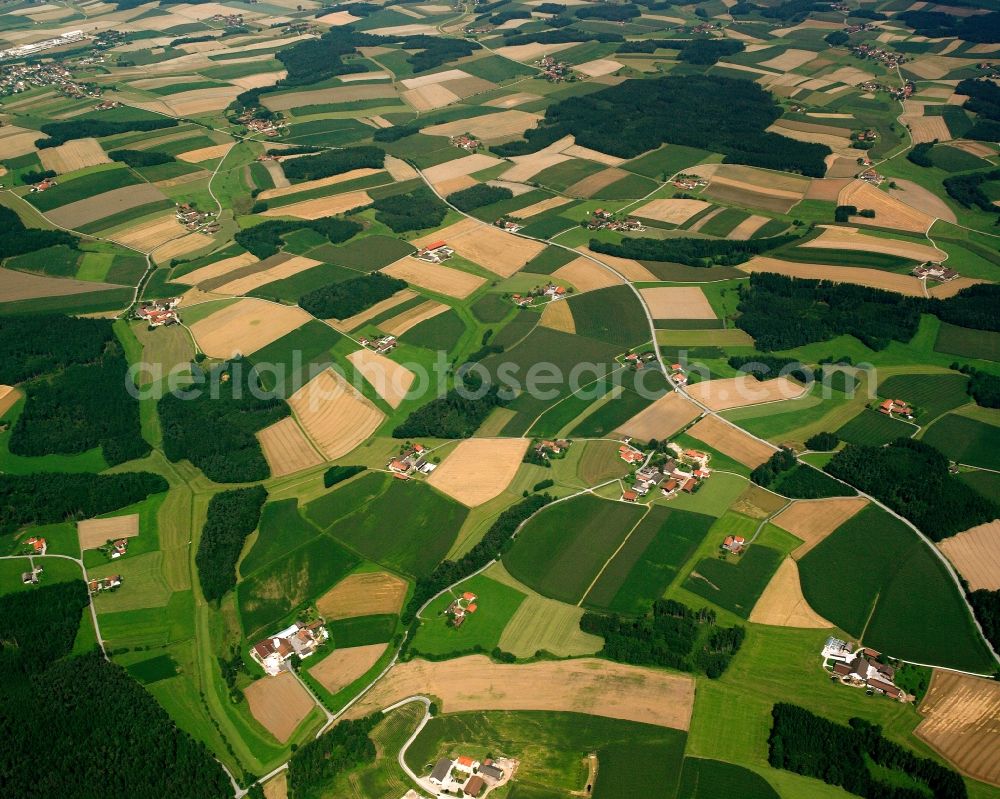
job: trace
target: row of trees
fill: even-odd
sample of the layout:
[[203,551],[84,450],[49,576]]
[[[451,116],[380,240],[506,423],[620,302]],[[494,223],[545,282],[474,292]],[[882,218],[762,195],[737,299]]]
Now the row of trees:
[[436,227],[443,221],[448,209],[446,205],[439,200],[429,188],[422,186],[408,193],[396,194],[376,199],[373,204],[376,220],[386,225],[394,232],[399,233]]
[[365,471],[367,467],[360,465],[336,465],[328,469],[324,474],[323,482],[325,488],[329,488],[352,477],[357,474]]
[[193,389],[182,396],[173,392],[164,395],[158,402],[158,411],[163,432],[163,451],[167,458],[175,462],[187,458],[211,480],[222,483],[252,482],[270,477],[270,471],[255,433],[287,416],[291,411],[285,401],[263,391],[258,378],[248,363],[240,358],[204,372],[196,364],[192,364],[192,373],[195,379]]
[[98,119],[81,119],[70,121],[44,123],[39,130],[49,138],[36,140],[35,145],[40,149],[55,147],[75,139],[92,137],[97,138],[135,131],[150,131],[177,126],[179,124],[176,119],[162,118],[127,121],[113,121]]
[[[667,143],[685,145],[723,153],[727,163],[742,163],[821,177],[825,172],[824,158],[831,152],[827,146],[796,141],[765,130],[781,115],[781,110],[770,94],[752,82],[709,75],[666,76],[653,80],[629,80],[610,88],[582,96],[571,97],[547,108],[545,118],[538,127],[526,131],[524,139],[494,147],[493,151],[503,156],[519,155],[536,151],[571,133],[581,145],[624,158],[631,158]],[[698,114],[692,119],[691,108],[698,108]]]
[[343,319],[354,315],[389,297],[408,286],[406,282],[379,272],[369,274],[328,285],[304,294],[299,300],[299,305],[310,314],[322,319]]
[[355,221],[334,217],[325,217],[315,220],[270,220],[239,231],[234,236],[235,241],[248,251],[262,260],[276,254],[284,244],[282,237],[297,230],[310,229],[324,236],[332,243],[336,244],[346,241],[362,230],[362,226]]
[[79,240],[76,236],[60,230],[45,230],[27,227],[13,209],[0,206],[0,228],[4,232],[0,239],[0,260],[10,257],[34,252],[48,247],[63,245],[74,249],[78,248]]
[[153,494],[166,491],[169,485],[161,476],[146,472],[123,472],[108,475],[55,473],[20,475],[0,474],[0,534],[12,532],[26,526],[50,524],[98,516],[138,502]]
[[979,589],[966,594],[973,609],[976,618],[982,628],[984,636],[990,643],[995,651],[1000,651],[1000,590]]
[[935,448],[921,441],[900,437],[884,448],[849,444],[834,456],[824,468],[826,472],[874,497],[911,522],[932,540],[937,541],[1000,517],[1000,506],[978,493],[959,478],[949,473],[949,460]]
[[706,607],[696,611],[675,600],[659,599],[654,602],[650,613],[638,618],[587,612],[580,618],[581,631],[601,636],[606,640],[601,655],[616,661],[639,665],[661,666],[691,672],[701,672],[714,679],[722,675],[731,659],[740,648],[745,636],[745,628],[738,626],[728,628],[716,627],[716,613]]
[[776,480],[781,473],[795,468],[797,462],[793,451],[786,447],[782,447],[765,462],[752,470],[750,476],[751,481],[758,485],[768,487]]
[[798,359],[768,355],[751,355],[749,356],[733,356],[728,359],[729,366],[735,369],[754,376],[758,381],[762,381],[774,378],[784,374],[808,384],[822,377],[822,367],[814,370],[801,363]]
[[404,624],[412,623],[418,610],[431,598],[448,586],[472,574],[503,553],[511,544],[513,535],[521,525],[553,499],[547,494],[534,494],[502,512],[477,544],[457,561],[443,560],[429,576],[418,578],[412,595],[401,615]]
[[385,151],[380,148],[371,146],[360,146],[336,150],[329,150],[313,155],[308,155],[285,162],[282,168],[287,178],[293,182],[319,179],[363,168],[380,169],[384,166]]
[[214,495],[210,501],[196,557],[196,563],[202,589],[206,600],[211,601],[219,599],[228,591],[234,588],[237,580],[236,567],[243,546],[247,537],[256,529],[267,494],[263,486],[257,486],[226,491]]
[[695,267],[731,266],[743,263],[754,256],[791,243],[799,237],[793,234],[779,236],[752,240],[733,240],[698,238],[680,238],[660,239],[644,237],[624,238],[618,243],[606,242],[591,238],[589,246],[592,251],[638,260],[678,263]]
[[[929,795],[939,799],[967,799],[966,786],[960,775],[933,760],[916,756],[909,750],[883,737],[881,727],[859,718],[851,718],[848,726],[842,726],[794,705],[779,702],[772,709],[773,724],[769,738],[769,762],[771,766],[815,778],[867,799],[923,799]],[[881,776],[887,771],[896,777],[889,782],[890,775]],[[874,774],[871,764],[879,768]]]

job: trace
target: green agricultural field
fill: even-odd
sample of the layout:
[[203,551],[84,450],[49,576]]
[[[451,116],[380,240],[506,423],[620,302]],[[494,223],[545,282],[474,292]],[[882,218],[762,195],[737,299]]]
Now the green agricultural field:
[[647,612],[653,601],[661,597],[683,566],[702,542],[716,519],[708,516],[663,506],[654,506],[634,531],[623,547],[610,563],[584,599],[585,606],[628,614],[642,614]]
[[1000,471],[1000,427],[956,414],[948,414],[927,429],[922,440],[938,449],[952,460],[965,464]]
[[[976,671],[990,670],[990,661],[960,594],[935,554],[903,523],[873,505],[854,516],[806,554],[798,564],[804,597],[815,611],[861,641],[894,657]],[[872,557],[872,553],[891,553],[891,557]]]
[[644,508],[628,504],[600,499],[592,495],[583,495],[547,508],[531,519],[519,533],[512,548],[503,556],[504,565],[513,576],[541,594],[573,604],[581,600],[594,580],[629,532],[642,519]]
[[532,177],[532,181],[540,185],[548,187],[558,191],[562,191],[585,178],[603,171],[606,167],[595,162],[579,159],[572,159],[547,168]]
[[901,437],[909,438],[919,430],[916,426],[871,409],[866,409],[834,432],[841,440],[854,444],[872,446],[881,446]]
[[965,375],[952,373],[953,374],[903,374],[891,376],[880,383],[877,390],[879,397],[889,399],[901,399],[915,407],[916,422],[925,425],[947,411],[968,403],[972,401],[966,390],[969,378]]
[[684,761],[680,788],[677,795],[678,799],[779,799],[779,794],[759,775],[743,767],[719,761],[687,757]]
[[645,197],[657,189],[658,184],[648,178],[638,175],[629,175],[595,192],[590,197],[609,200],[621,200]]
[[397,616],[393,614],[379,614],[366,616],[354,617],[327,622],[326,626],[331,638],[333,646],[340,648],[348,648],[388,642],[395,631],[397,620]]
[[[495,581],[484,575],[477,575],[455,587],[433,601],[422,613],[422,622],[411,646],[413,652],[437,657],[479,650],[488,652],[498,645],[503,631],[526,597],[523,593],[507,585]],[[476,596],[477,611],[468,615],[460,627],[453,627],[444,613],[453,600],[465,592],[473,592]]]
[[455,310],[449,310],[422,322],[402,334],[399,340],[435,351],[449,352],[455,347],[466,330],[466,324]]
[[592,795],[596,799],[624,799],[637,796],[674,797],[680,776],[686,733],[677,730],[621,720],[575,713],[522,711],[445,714],[432,718],[407,751],[406,762],[417,774],[426,774],[440,757],[459,751],[481,758],[490,752],[502,752],[521,761],[513,786],[517,796],[558,797],[585,787],[587,774],[585,753],[597,752],[598,776]]
[[748,617],[758,599],[783,558],[783,553],[759,543],[754,543],[733,561],[733,556],[706,558],[698,562],[684,584],[684,588],[744,618]]
[[384,492],[364,506],[348,506],[353,512],[334,522],[326,532],[365,557],[400,572],[419,577],[429,574],[449,550],[468,513],[467,509],[421,482],[395,480],[383,474],[381,478],[389,483]]
[[[189,639],[194,635],[194,600],[192,590],[175,592],[164,606],[115,612],[102,612],[99,618],[102,637],[108,649],[147,647],[157,647]],[[124,584],[120,590],[126,590]]]
[[249,575],[283,556],[290,550],[319,535],[320,531],[304,519],[298,511],[297,499],[292,498],[266,504],[263,509],[256,538],[251,548],[241,562],[239,567],[242,574]]
[[176,676],[178,672],[178,663],[168,654],[161,654],[129,665],[125,668],[130,674],[145,685]]
[[44,212],[75,201],[86,199],[111,190],[141,183],[140,179],[124,166],[115,164],[80,176],[69,180],[60,181],[58,185],[42,193],[33,193],[25,196],[37,209]]
[[262,384],[266,390],[273,391],[285,399],[335,361],[330,351],[343,337],[329,326],[317,320],[311,320],[304,325],[257,351],[249,359],[258,370]]
[[712,155],[710,152],[691,147],[669,144],[657,150],[639,157],[626,163],[623,168],[652,178],[668,178],[678,172],[700,163]]
[[988,167],[988,162],[963,150],[946,145],[938,145],[931,150],[930,157],[934,166],[949,172],[964,172]]
[[576,253],[559,247],[549,246],[526,264],[523,271],[535,274],[550,274],[577,257]]
[[322,529],[327,529],[337,521],[350,513],[355,509],[367,504],[384,493],[388,489],[389,481],[386,474],[379,472],[366,472],[356,479],[338,486],[309,503],[305,508],[306,517]]
[[413,252],[413,247],[400,239],[381,235],[373,235],[354,239],[342,245],[325,244],[312,250],[308,253],[310,257],[337,265],[365,272],[370,272],[381,268]]
[[[296,304],[302,296],[316,289],[335,283],[358,277],[357,271],[325,263],[300,272],[293,276],[272,282],[248,292],[248,296]],[[302,249],[309,252],[316,244],[311,240]]]
[[64,245],[57,245],[6,259],[4,263],[5,267],[17,270],[45,274],[56,277],[75,277],[81,258],[81,252]]
[[474,316],[481,322],[488,324],[500,322],[506,318],[515,306],[509,301],[504,299],[501,295],[494,293],[488,293],[476,301],[471,306],[471,310]]
[[567,300],[571,308],[577,334],[626,348],[636,346],[650,339],[650,332],[642,307],[631,286],[614,286],[577,295]]
[[1000,473],[989,471],[967,471],[960,474],[961,480],[966,483],[983,496],[992,500],[1000,495]]
[[970,329],[942,322],[934,346],[935,351],[943,354],[987,360],[1000,361],[1000,333],[996,332]]
[[644,390],[644,395],[626,387],[618,397],[613,397],[582,419],[569,433],[574,436],[592,438],[610,436],[616,429],[650,405],[653,400],[646,397],[652,392],[660,393],[666,386],[666,380],[662,373],[656,370],[650,369],[635,373],[627,372],[629,378],[634,375],[636,380],[640,380]]

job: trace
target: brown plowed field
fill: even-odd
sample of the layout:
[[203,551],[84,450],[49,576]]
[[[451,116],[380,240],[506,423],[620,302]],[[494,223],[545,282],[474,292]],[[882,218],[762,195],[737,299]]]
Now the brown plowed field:
[[328,368],[292,395],[288,402],[305,430],[329,461],[348,453],[373,434],[384,418],[384,414],[356,389]]
[[399,336],[422,322],[449,310],[449,306],[433,300],[428,300],[381,323],[380,327],[389,334]]
[[717,319],[716,315],[700,287],[654,287],[640,289],[640,293],[654,319]]
[[688,429],[688,434],[702,441],[716,450],[751,468],[755,468],[769,459],[776,449],[767,444],[757,440],[738,428],[733,427],[713,416],[707,416]]
[[700,415],[700,409],[683,396],[675,392],[670,392],[657,400],[618,428],[615,432],[630,436],[641,441],[648,441],[654,438],[660,440],[666,439]]
[[57,147],[40,149],[38,155],[44,169],[51,170],[61,174],[101,164],[112,163],[98,141],[93,138],[84,138],[70,141]]
[[694,696],[694,680],[688,676],[589,658],[515,665],[494,663],[483,654],[439,662],[429,662],[417,659],[398,665],[347,713],[348,717],[357,718],[386,707],[403,698],[417,694],[428,694],[441,698],[441,712],[449,713],[478,710],[534,710],[567,711],[634,721],[684,730],[689,728]]
[[333,695],[361,677],[376,664],[389,644],[381,643],[371,645],[336,649],[318,664],[309,670],[310,675]]
[[549,303],[543,310],[539,323],[542,327],[573,334],[576,332],[575,321],[568,303],[564,301],[555,301]]
[[0,272],[0,302],[5,302],[51,296],[60,296],[99,291],[105,289],[121,288],[117,285],[70,279],[49,277],[3,268]]
[[273,477],[280,477],[300,471],[322,463],[323,459],[308,440],[293,417],[287,417],[262,430],[256,434]]
[[379,614],[393,614],[399,612],[407,593],[407,582],[392,574],[380,571],[353,574],[346,577],[315,602],[318,610],[326,619],[332,620]]
[[701,402],[711,409],[717,411],[774,401],[792,399],[801,396],[807,389],[801,385],[785,377],[761,381],[749,375],[739,377],[715,380],[706,380],[688,387],[688,394],[694,399]]
[[485,278],[445,266],[426,262],[407,256],[380,270],[384,273],[433,292],[460,299],[467,297],[486,282]]
[[867,505],[868,501],[861,497],[838,498],[794,501],[792,505],[777,515],[773,520],[775,524],[791,533],[804,542],[791,552],[794,558],[800,559],[835,530],[855,515]]
[[261,724],[281,743],[286,742],[315,705],[308,693],[292,674],[285,672],[273,677],[259,679],[247,687],[244,691],[252,715]]
[[874,219],[861,219],[866,223],[885,228],[923,233],[927,231],[934,220],[931,216],[908,205],[864,181],[855,180],[841,191],[838,200],[838,205],[853,205],[859,209],[870,209],[875,211]]
[[422,112],[444,107],[461,99],[457,94],[440,84],[433,84],[401,92],[400,97],[416,111]]
[[938,545],[969,585],[971,590],[983,589],[993,591],[1000,590],[1000,521],[993,521],[973,528],[941,541]]
[[103,519],[93,519],[77,522],[77,530],[81,550],[93,549],[106,543],[109,539],[113,540],[132,537],[139,535],[139,514],[130,514]]
[[558,282],[566,282],[576,288],[577,292],[583,292],[622,284],[621,280],[611,272],[586,258],[579,257],[559,268],[552,273],[552,278]]
[[230,257],[197,269],[180,277],[172,277],[170,281],[191,285],[195,285],[209,279],[220,277],[231,271],[256,263],[258,259],[249,252]]
[[584,178],[563,190],[566,195],[575,197],[588,198],[610,185],[624,178],[628,177],[631,173],[616,167],[610,167],[602,171]]
[[815,613],[806,601],[802,593],[796,561],[789,557],[783,561],[755,605],[748,619],[754,623],[776,626],[802,628],[826,628],[835,626]]
[[249,355],[304,324],[313,317],[297,307],[286,306],[255,299],[242,299],[194,323],[191,327],[191,332],[201,348],[211,358],[230,358],[236,353]]
[[404,398],[415,378],[414,373],[396,362],[367,348],[363,348],[349,354],[347,358],[365,379],[392,408],[397,408]]
[[[852,182],[853,177],[827,177],[813,179],[805,195],[805,199],[825,200],[826,201],[836,202],[841,191]],[[852,169],[852,176],[855,164],[851,161]]]
[[511,276],[542,251],[546,245],[536,241],[516,236],[474,219],[467,218],[437,232],[415,239],[412,243],[419,247],[437,240],[443,240],[461,256],[496,274],[506,277]]
[[935,670],[929,689],[919,708],[925,718],[916,729],[916,735],[941,754],[962,772],[976,779],[1000,786],[1000,683],[993,681],[941,670]]
[[955,213],[942,198],[924,187],[910,180],[900,178],[896,180],[897,188],[888,190],[890,195],[913,208],[928,215],[953,223],[958,222]]
[[455,450],[432,472],[427,483],[469,507],[476,507],[500,495],[513,480],[530,443],[529,439],[496,438],[492,439],[467,439],[459,443]]

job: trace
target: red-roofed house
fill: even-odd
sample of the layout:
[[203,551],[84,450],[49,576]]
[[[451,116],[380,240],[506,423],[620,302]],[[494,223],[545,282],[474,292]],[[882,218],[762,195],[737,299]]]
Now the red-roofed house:
[[45,555],[47,551],[47,541],[43,538],[31,537],[26,542],[33,550],[34,554],[41,555]]
[[455,761],[454,768],[457,770],[471,774],[478,769],[480,765],[480,761],[474,759],[468,756],[461,756]]
[[638,496],[637,492],[633,490],[627,490],[623,492],[622,497],[623,500],[629,502],[634,502],[637,500]]
[[462,598],[467,601],[474,601],[478,598],[474,593],[466,591],[463,594]]
[[740,552],[744,548],[746,541],[744,537],[740,536],[727,536],[723,544],[723,548],[731,552],[736,553]]

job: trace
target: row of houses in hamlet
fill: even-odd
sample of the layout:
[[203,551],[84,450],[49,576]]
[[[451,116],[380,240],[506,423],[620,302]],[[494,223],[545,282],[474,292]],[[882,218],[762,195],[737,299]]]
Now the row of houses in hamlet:
[[533,301],[537,298],[547,297],[551,299],[564,299],[568,293],[565,287],[550,282],[543,286],[539,286],[524,294],[515,293],[510,295],[511,300],[520,307],[531,305]]
[[879,694],[904,702],[910,699],[904,691],[894,684],[895,670],[891,665],[883,662],[881,653],[868,647],[855,648],[854,644],[831,636],[826,641],[821,652],[825,668],[830,671],[833,679],[847,685],[864,688],[872,694]]
[[641,232],[647,230],[642,222],[634,217],[623,217],[600,208],[593,211],[591,218],[584,223],[586,228],[590,230],[609,230],[623,232]]
[[[654,489],[659,489],[662,495],[669,499],[681,492],[692,493],[697,490],[702,482],[710,477],[712,472],[708,466],[709,454],[690,448],[684,448],[674,443],[668,443],[667,448],[673,454],[659,463],[649,463],[637,469],[633,476],[634,481],[630,488],[623,491],[622,500],[634,503]],[[629,464],[643,463],[647,457],[627,441],[619,447],[619,456]]]
[[429,474],[436,469],[436,465],[428,460],[429,450],[420,443],[406,444],[400,449],[399,455],[389,460],[386,468],[395,475],[402,477],[407,477],[417,472],[424,474]]
[[179,297],[141,302],[135,313],[135,318],[146,322],[151,327],[166,326],[179,323],[177,308],[181,301]]
[[518,762],[513,760],[485,758],[481,761],[469,756],[462,755],[454,758],[441,758],[435,764],[427,780],[433,786],[454,796],[463,796],[469,799],[478,799],[493,789],[506,783],[511,777]]
[[90,594],[94,595],[104,591],[114,591],[122,585],[124,578],[120,575],[112,575],[101,578],[93,578],[88,581],[88,589]]
[[308,624],[298,621],[255,644],[250,651],[251,658],[259,664],[269,676],[275,676],[287,668],[288,661],[294,656],[304,659],[315,653],[319,646],[328,640],[329,634],[321,618]]

